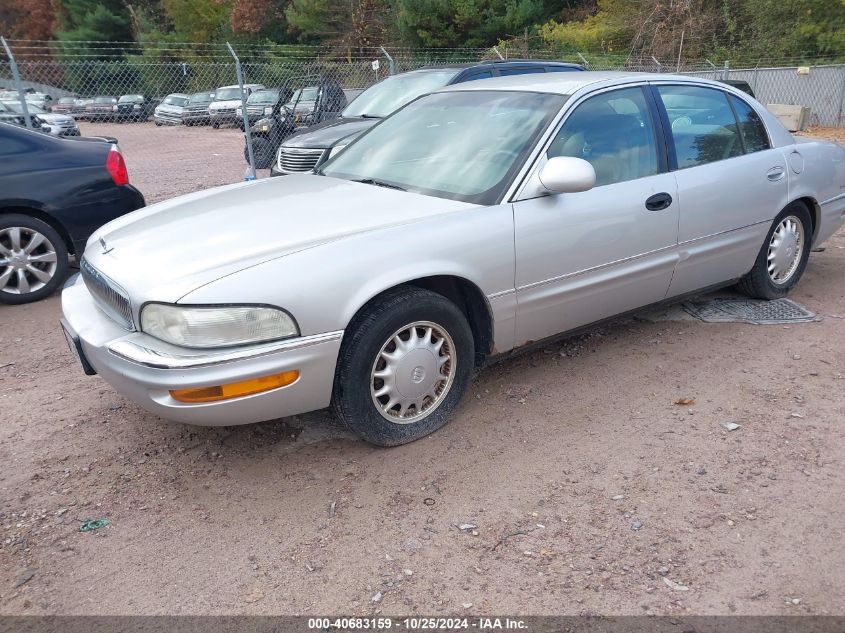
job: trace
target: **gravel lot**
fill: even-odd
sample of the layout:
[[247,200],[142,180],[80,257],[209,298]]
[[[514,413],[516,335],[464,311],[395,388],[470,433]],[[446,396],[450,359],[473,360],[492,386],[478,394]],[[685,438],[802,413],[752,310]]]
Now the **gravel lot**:
[[[237,182],[243,179],[247,164],[244,158],[244,135],[238,128],[213,129],[209,126],[155,126],[152,122],[115,124],[115,123],[79,122],[81,134],[88,136],[110,136],[116,138],[126,161],[131,183],[140,189],[149,204],[179,195],[215,186]],[[259,170],[258,177],[269,177],[269,170]]]
[[[787,326],[700,323],[673,309],[606,326],[581,337],[495,364],[478,375],[450,425],[424,440],[394,449],[371,448],[337,426],[327,411],[244,427],[204,428],[167,423],[122,398],[97,377],[85,377],[66,349],[58,324],[60,298],[18,307],[0,305],[0,614],[261,614],[450,614],[477,613],[560,614],[842,614],[845,603],[845,428],[845,358],[845,233],[839,232],[811,262],[793,298],[824,317],[821,322]],[[83,124],[84,133],[110,133],[119,137],[133,179],[152,201],[189,189],[238,180],[244,172],[238,131]],[[192,143],[198,159],[188,162],[162,138]],[[82,520],[106,518],[111,524],[93,532],[79,532]],[[731,433],[721,426],[728,420],[742,425]]]

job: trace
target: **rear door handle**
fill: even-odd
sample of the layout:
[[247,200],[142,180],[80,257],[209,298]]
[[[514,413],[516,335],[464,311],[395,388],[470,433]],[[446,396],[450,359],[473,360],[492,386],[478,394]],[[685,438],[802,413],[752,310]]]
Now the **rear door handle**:
[[671,195],[665,192],[661,192],[653,195],[646,200],[645,205],[648,210],[658,211],[667,209],[673,202]]
[[785,171],[783,167],[777,166],[770,169],[767,173],[767,180],[774,182],[781,180],[785,175]]

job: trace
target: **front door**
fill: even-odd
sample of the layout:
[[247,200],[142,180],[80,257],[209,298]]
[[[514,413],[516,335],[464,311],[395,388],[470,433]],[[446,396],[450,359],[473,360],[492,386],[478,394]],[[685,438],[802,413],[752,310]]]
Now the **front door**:
[[569,114],[547,148],[546,157],[571,156],[585,159],[593,165],[597,177],[596,186],[589,191],[545,196],[514,202],[517,303],[516,343],[520,345],[662,300],[667,293],[676,260],[679,208],[675,175],[668,173],[657,118],[646,88],[637,86],[610,90],[585,99]]

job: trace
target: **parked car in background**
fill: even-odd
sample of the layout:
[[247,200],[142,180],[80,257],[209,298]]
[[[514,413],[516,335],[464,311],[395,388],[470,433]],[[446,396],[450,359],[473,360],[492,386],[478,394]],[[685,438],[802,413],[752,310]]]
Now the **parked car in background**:
[[75,114],[75,105],[79,98],[72,96],[67,97],[61,97],[54,103],[51,112],[59,114],[66,114],[71,115]]
[[[46,112],[34,104],[28,102],[27,109],[31,119],[32,128],[56,136],[80,136],[80,131],[74,119],[67,115]],[[24,111],[19,100],[12,101],[0,101],[0,120],[17,125],[26,127]]]
[[365,440],[385,447],[413,441],[446,424],[476,369],[495,355],[643,307],[711,287],[736,283],[748,295],[766,300],[785,296],[799,281],[813,246],[822,243],[845,222],[845,148],[824,141],[796,142],[771,113],[741,91],[705,79],[648,73],[572,73],[506,77],[451,86],[417,99],[363,135],[314,173],[241,183],[169,200],[112,222],[95,232],[81,262],[82,277],[63,291],[64,328],[88,371],[96,371],[122,394],[164,418],[204,425],[227,425],[273,419],[331,406],[339,419]]
[[115,114],[114,107],[116,106],[118,99],[112,96],[98,96],[85,106],[85,116],[88,121],[113,121]]
[[158,102],[143,95],[137,94],[127,94],[120,97],[114,107],[115,117],[115,122],[146,121],[153,112]]
[[172,93],[165,98],[154,110],[154,121],[157,126],[166,125],[178,125],[182,123],[183,108],[189,103],[189,95],[181,93]]
[[339,151],[360,134],[374,125],[380,120],[421,95],[448,85],[500,76],[558,72],[576,72],[585,70],[581,65],[567,63],[533,60],[507,60],[427,68],[391,76],[365,90],[335,119],[299,133],[285,141],[279,148],[271,172],[272,176],[308,172],[321,164],[334,152]]
[[188,103],[182,108],[182,123],[187,126],[210,124],[209,106],[213,100],[215,93],[211,92],[192,93],[189,97]]
[[[212,102],[209,106],[209,114],[212,127],[217,129],[221,125],[231,125],[236,123],[236,108],[241,105],[241,91],[238,85],[222,86],[215,91],[215,96]],[[244,91],[247,98],[254,92],[265,88],[260,84],[244,84]]]
[[[278,92],[278,100],[270,110],[270,115],[260,119],[251,128],[251,135],[255,167],[261,169],[271,167],[279,147],[285,140],[299,129],[314,123],[336,119],[347,104],[346,93],[332,77],[292,77]],[[295,84],[303,80],[313,81],[319,79],[318,85],[294,89]],[[249,164],[249,151],[245,144],[244,153],[245,161]],[[309,99],[303,108],[299,102],[302,98]]]
[[88,113],[87,109],[89,105],[93,103],[94,99],[92,98],[77,98],[74,103],[72,114],[76,120],[88,120]]
[[743,80],[729,79],[724,79],[719,81],[720,82],[738,89],[753,97],[756,97],[753,90],[748,82]]
[[0,303],[17,304],[42,299],[60,287],[69,269],[69,256],[80,257],[89,236],[98,226],[145,205],[140,192],[129,184],[125,163],[116,145],[96,139],[86,142],[82,139],[60,139],[0,122]]
[[[247,115],[250,126],[263,117],[271,115],[274,107],[279,100],[280,92],[280,88],[272,88],[268,89],[263,89],[252,92],[247,99]],[[237,122],[241,122],[243,117],[242,106],[238,105],[236,109],[236,118]]]
[[54,100],[52,96],[48,94],[40,92],[34,92],[26,94],[25,98],[27,102],[32,104],[47,112],[51,111]]

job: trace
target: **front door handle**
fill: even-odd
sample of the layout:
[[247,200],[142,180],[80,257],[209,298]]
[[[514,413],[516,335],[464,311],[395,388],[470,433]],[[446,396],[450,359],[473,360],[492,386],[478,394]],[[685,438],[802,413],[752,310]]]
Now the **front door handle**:
[[658,211],[667,209],[673,202],[671,195],[665,192],[661,192],[653,195],[646,200],[645,205],[648,210]]
[[770,169],[767,173],[767,177],[769,181],[775,182],[780,180],[785,176],[785,171],[783,167],[777,166]]

